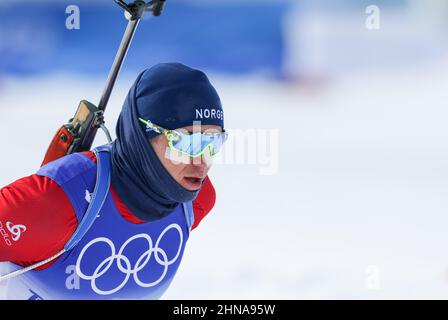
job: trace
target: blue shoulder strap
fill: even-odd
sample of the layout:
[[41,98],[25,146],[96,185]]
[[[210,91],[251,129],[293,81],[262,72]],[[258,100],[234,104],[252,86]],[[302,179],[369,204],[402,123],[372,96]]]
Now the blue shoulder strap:
[[71,250],[86,234],[93,224],[105,201],[109,191],[110,185],[110,145],[103,145],[93,150],[97,159],[97,178],[93,194],[89,205],[83,217],[76,230],[68,242],[64,246],[65,251]]
[[[91,201],[83,217],[76,230],[64,247],[64,251],[68,251],[75,247],[86,234],[93,224],[105,201],[109,192],[110,184],[110,144],[98,147],[93,150],[97,159],[97,177],[93,194]],[[189,203],[183,203],[183,207],[189,229],[191,230],[191,228],[194,223],[194,217],[192,203],[188,202]]]
[[[53,256],[45,260],[22,269],[20,269],[5,275],[0,275],[0,282],[25,273],[31,270],[39,267],[50,262],[59,257],[64,253],[74,248],[86,234],[92,226],[106,199],[109,192],[110,184],[110,151],[111,145],[107,144],[99,147],[93,150],[97,159],[97,177],[93,194],[87,210],[73,235],[67,242],[62,250]],[[190,230],[194,222],[194,216],[192,202],[182,203],[188,226]]]
[[97,177],[95,185],[94,192],[86,212],[73,235],[72,236],[61,251],[49,258],[45,260],[24,268],[17,270],[5,275],[0,275],[0,282],[20,275],[54,260],[73,248],[85,235],[93,224],[104,203],[109,191],[110,183],[110,153],[109,153],[111,145],[107,144],[99,147],[93,150],[97,158]]
[[190,201],[191,202],[183,203],[182,202],[184,212],[189,230],[191,231],[191,229],[195,221],[192,202]]

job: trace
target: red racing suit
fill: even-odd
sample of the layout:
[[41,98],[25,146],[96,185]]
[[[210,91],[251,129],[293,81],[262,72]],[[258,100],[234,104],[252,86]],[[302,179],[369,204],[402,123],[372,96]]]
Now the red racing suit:
[[[77,228],[78,223],[75,212],[68,197],[60,186],[49,178],[34,174],[18,180],[0,189],[0,262],[12,262],[22,266],[28,266],[46,259],[52,256],[61,250]],[[210,212],[214,205],[216,197],[215,190],[208,176],[197,197],[193,202],[193,208],[195,220],[192,229],[196,228],[203,218]],[[130,211],[119,197],[112,184],[110,189],[116,206],[123,218],[132,223],[139,223],[143,222]],[[96,163],[95,154],[91,151],[83,153]],[[52,261],[39,269],[45,269],[56,261]]]

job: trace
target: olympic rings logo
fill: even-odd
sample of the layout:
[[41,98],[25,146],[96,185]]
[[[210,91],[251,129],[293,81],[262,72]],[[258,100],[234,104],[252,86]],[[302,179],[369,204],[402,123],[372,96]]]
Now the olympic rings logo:
[[[183,233],[181,227],[177,224],[171,224],[162,232],[154,245],[151,237],[147,234],[138,234],[128,239],[121,247],[117,254],[114,243],[109,239],[105,237],[101,237],[91,240],[82,250],[77,260],[76,267],[76,272],[81,279],[91,281],[92,290],[99,295],[108,295],[116,293],[126,285],[132,275],[136,284],[144,288],[148,288],[156,286],[165,278],[169,266],[176,262],[181,252],[183,241]],[[81,262],[87,250],[96,243],[105,243],[111,248],[111,255],[100,263],[96,268],[92,275],[86,275],[81,269]],[[106,273],[111,267],[115,261],[119,271],[125,275],[124,280],[117,287],[110,290],[103,290],[98,287],[96,281]],[[166,233],[172,229],[177,230],[180,240],[176,255],[169,261],[167,254],[163,249],[159,247],[160,242]],[[149,248],[139,257],[134,266],[131,266],[130,260],[123,253],[127,246],[136,239],[145,239]],[[138,273],[146,267],[153,255],[156,262],[163,267],[163,271],[159,278],[152,282],[146,283],[140,280]]]

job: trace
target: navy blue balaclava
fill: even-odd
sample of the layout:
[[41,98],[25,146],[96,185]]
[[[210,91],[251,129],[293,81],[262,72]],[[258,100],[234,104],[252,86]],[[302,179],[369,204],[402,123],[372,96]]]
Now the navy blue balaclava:
[[193,125],[193,121],[201,121],[201,125],[218,125],[224,129],[223,113],[219,96],[204,73],[179,63],[163,63],[155,66],[141,73],[131,88],[125,101],[117,123],[116,130],[117,139],[112,143],[111,160],[111,181],[120,198],[131,211],[140,219],[146,221],[155,221],[168,215],[182,202],[187,202],[195,199],[199,191],[191,191],[178,184],[161,163],[151,145],[149,139],[159,134],[155,132],[145,132],[145,125],[138,121],[138,117],[148,120],[166,129],[174,129]]

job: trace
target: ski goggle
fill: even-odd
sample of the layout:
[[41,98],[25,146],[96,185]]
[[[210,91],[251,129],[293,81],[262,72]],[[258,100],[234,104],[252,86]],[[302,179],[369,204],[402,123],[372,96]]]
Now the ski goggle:
[[150,130],[166,136],[170,149],[176,151],[193,158],[201,156],[208,151],[210,156],[214,156],[218,153],[228,137],[228,133],[224,131],[219,133],[215,132],[197,132],[189,134],[181,132],[178,130],[171,130],[165,129],[153,123],[149,120],[146,120],[139,117],[140,122],[146,125],[146,130]]

